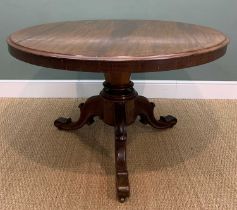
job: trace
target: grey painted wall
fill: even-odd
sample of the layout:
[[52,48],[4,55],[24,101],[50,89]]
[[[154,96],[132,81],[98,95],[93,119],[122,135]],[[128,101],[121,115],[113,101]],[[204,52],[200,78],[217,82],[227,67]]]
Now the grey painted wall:
[[47,69],[21,62],[13,58],[8,54],[5,39],[11,33],[22,28],[30,26],[49,22],[70,20],[93,19],[159,19],[181,21],[210,26],[225,32],[231,40],[228,52],[226,56],[212,63],[188,69],[167,72],[134,74],[132,78],[136,79],[189,80],[233,80],[237,80],[237,0],[180,0],[178,1],[170,0],[85,0],[31,0],[0,0],[0,79],[103,79],[103,74],[69,72],[60,70]]

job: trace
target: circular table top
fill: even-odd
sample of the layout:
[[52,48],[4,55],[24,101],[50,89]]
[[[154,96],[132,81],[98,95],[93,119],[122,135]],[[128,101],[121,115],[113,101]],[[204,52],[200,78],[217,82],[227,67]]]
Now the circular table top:
[[45,24],[31,27],[15,32],[8,37],[9,52],[16,58],[32,64],[53,68],[80,71],[105,72],[137,72],[160,71],[176,69],[194,66],[210,62],[224,55],[229,41],[227,37],[222,33],[209,27],[177,22],[150,20],[90,20],[86,21],[71,21]]

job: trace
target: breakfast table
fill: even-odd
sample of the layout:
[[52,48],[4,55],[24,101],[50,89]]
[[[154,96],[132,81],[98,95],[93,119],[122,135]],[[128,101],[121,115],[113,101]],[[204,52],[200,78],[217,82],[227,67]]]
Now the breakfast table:
[[80,112],[80,116],[78,120],[73,122],[71,118],[61,117],[55,120],[54,125],[60,130],[70,130],[79,129],[86,125],[94,124],[94,118],[97,117],[107,124],[114,127],[115,137],[115,150],[116,186],[117,196],[120,202],[124,202],[130,195],[130,190],[126,158],[126,146],[127,136],[126,127],[135,122],[138,117],[141,123],[150,125],[156,129],[164,129],[171,128],[177,123],[177,119],[173,116],[169,115],[158,117],[154,115],[154,110],[155,104],[149,101],[146,97],[139,95],[133,87],[133,83],[130,79],[132,73],[157,72],[161,71],[176,70],[199,65],[211,62],[223,56],[226,52],[229,40],[223,33],[209,27],[179,22],[152,20],[83,20],[79,21],[71,21],[50,23],[34,26],[20,30],[11,34],[7,39],[8,47],[10,54],[16,58],[28,63],[45,67],[50,68],[72,71],[97,72],[103,73],[105,78],[104,87],[99,95],[93,96],[89,98],[83,103],[79,104]]

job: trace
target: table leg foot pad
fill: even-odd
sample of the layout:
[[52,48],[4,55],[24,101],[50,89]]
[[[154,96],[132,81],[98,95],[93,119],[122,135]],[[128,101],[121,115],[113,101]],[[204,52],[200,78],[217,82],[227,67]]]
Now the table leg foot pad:
[[72,119],[70,118],[59,117],[58,119],[54,121],[54,125],[59,129],[61,129],[64,125],[68,125],[72,123]]
[[128,172],[117,172],[116,175],[116,181],[117,195],[118,199],[120,202],[124,202],[129,196],[130,194],[130,190],[128,176]]

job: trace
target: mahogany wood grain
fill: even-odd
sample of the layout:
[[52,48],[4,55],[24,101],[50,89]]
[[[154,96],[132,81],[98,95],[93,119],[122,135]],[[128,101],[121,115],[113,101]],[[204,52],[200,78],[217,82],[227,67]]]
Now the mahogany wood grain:
[[159,71],[183,68],[207,63],[216,59],[224,55],[229,41],[227,37],[222,33],[208,27],[184,23],[176,22],[152,20],[90,20],[86,21],[76,21],[53,23],[45,24],[24,29],[14,33],[8,37],[9,52],[17,58],[29,63],[53,68],[80,71],[107,72],[124,72],[122,71],[135,72]]

